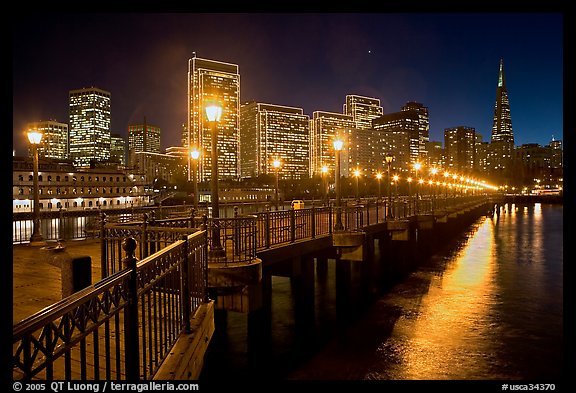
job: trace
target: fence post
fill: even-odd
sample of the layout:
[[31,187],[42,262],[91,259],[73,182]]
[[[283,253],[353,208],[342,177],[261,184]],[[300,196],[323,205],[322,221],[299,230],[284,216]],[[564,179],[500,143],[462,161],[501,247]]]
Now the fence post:
[[103,279],[108,276],[108,264],[107,245],[106,230],[105,226],[106,222],[106,213],[101,212],[100,234],[101,244],[101,278]]
[[332,206],[333,206],[329,201],[328,206],[328,212],[329,230],[329,234],[332,235],[333,225],[333,210]]
[[295,224],[296,226],[295,217],[295,210],[293,206],[290,210],[290,227],[291,243],[295,242],[296,238],[296,231]]
[[311,220],[311,238],[313,239],[315,238],[316,228],[316,209],[314,205],[311,210],[312,217]]
[[148,213],[143,213],[142,231],[141,236],[141,241],[140,248],[141,252],[140,254],[142,259],[146,258],[149,254],[148,255],[147,238],[147,225],[148,217],[149,217]]
[[265,237],[266,235],[265,242],[265,246],[267,249],[270,248],[271,244],[270,237],[270,206],[266,204],[265,221]]
[[205,213],[202,217],[202,221],[201,228],[204,232],[204,243],[203,247],[204,249],[202,255],[202,267],[204,274],[203,280],[204,280],[203,290],[204,290],[203,296],[203,300],[205,303],[209,303],[208,282],[208,239],[207,220],[207,216]]
[[[149,241],[149,253],[147,256],[155,253],[157,248],[157,243],[159,243],[159,239],[158,241],[159,236],[153,236],[153,241]],[[154,210],[152,210],[150,214],[150,217],[148,225],[154,228],[156,219],[155,215],[156,215]],[[160,249],[160,244],[158,244],[158,249]],[[147,236],[147,240],[149,240],[149,236]],[[156,234],[158,234],[157,231]]]
[[195,216],[196,212],[194,208],[191,209],[190,221],[189,228],[195,228]]
[[184,251],[183,253],[184,257],[181,263],[180,288],[181,292],[181,304],[183,312],[182,318],[183,318],[182,324],[185,333],[190,333],[191,329],[190,316],[191,307],[190,296],[189,280],[190,264],[190,259],[188,245],[188,235],[182,235],[181,240],[184,241],[183,245]]
[[128,278],[127,293],[127,299],[128,303],[124,317],[125,351],[126,379],[132,381],[140,379],[139,364],[139,335],[138,322],[137,269],[137,260],[135,256],[135,252],[137,245],[137,241],[132,237],[124,239],[122,246],[126,253],[126,257],[123,261],[123,267],[130,270],[130,274]]
[[234,223],[233,232],[234,230],[233,243],[234,251],[233,256],[236,255],[240,255],[241,246],[240,248],[241,236],[240,231],[241,229],[239,224],[238,215],[238,206],[235,205],[233,208],[234,212]]

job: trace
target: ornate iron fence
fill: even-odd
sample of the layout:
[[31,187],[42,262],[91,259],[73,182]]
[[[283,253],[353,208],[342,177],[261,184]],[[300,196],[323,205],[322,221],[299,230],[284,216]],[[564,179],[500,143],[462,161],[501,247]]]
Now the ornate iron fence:
[[139,262],[135,256],[136,242],[132,237],[123,244],[127,253],[123,269],[87,288],[16,324],[13,328],[13,378],[17,380],[41,379],[46,380],[68,380],[72,379],[91,380],[124,380],[151,379],[182,331],[190,331],[190,317],[202,303],[208,301],[207,288],[207,231],[198,231],[188,235]]

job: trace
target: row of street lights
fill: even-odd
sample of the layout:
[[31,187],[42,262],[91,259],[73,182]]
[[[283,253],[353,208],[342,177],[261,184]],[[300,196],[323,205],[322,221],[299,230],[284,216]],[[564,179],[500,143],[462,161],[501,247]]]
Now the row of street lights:
[[[212,217],[218,219],[219,215],[218,174],[218,151],[217,147],[218,137],[218,124],[222,115],[222,106],[212,103],[205,107],[206,116],[211,130],[211,197]],[[42,139],[42,133],[36,130],[32,130],[27,134],[34,153],[34,203],[33,232],[31,238],[31,244],[43,242],[39,226],[38,156],[38,146]],[[335,172],[336,206],[337,212],[335,230],[342,230],[343,226],[341,218],[341,183],[340,178],[341,158],[340,158],[344,143],[340,138],[336,137],[333,142],[335,154]],[[193,163],[194,205],[194,209],[198,211],[198,185],[197,176],[200,153],[198,149],[194,148],[189,152]],[[212,246],[212,256],[222,256],[224,252],[220,240],[218,222],[214,219]],[[279,159],[275,159],[272,164],[275,172],[275,206],[278,211],[279,197],[278,193],[279,171],[282,163]],[[326,179],[329,167],[323,165],[322,169],[323,179],[323,193],[326,202],[327,199],[327,190]],[[387,181],[388,207],[387,218],[393,218],[392,212],[390,208],[392,201],[390,186],[391,181]],[[394,158],[390,153],[385,156],[388,179],[390,179],[391,164]],[[356,180],[356,200],[359,201],[359,179],[361,172],[357,169],[354,173]],[[418,178],[418,173],[421,168],[421,164],[417,163],[413,166],[418,180],[421,185],[424,181]],[[383,175],[379,172],[376,176],[378,180],[378,198],[380,198],[380,181]],[[437,169],[432,167],[431,174],[436,175]],[[396,187],[399,177],[395,174],[394,179]],[[448,177],[449,173],[445,171],[444,176]],[[416,195],[417,201],[419,196],[417,188]],[[409,187],[412,179],[408,177]],[[455,173],[452,178],[456,179]]]

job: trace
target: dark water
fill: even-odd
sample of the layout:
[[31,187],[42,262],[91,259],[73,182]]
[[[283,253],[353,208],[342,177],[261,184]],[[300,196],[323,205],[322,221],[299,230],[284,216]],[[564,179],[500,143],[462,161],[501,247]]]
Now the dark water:
[[444,251],[423,262],[418,269],[403,278],[366,307],[356,306],[357,313],[342,319],[337,308],[334,261],[329,261],[326,275],[317,274],[312,315],[297,299],[297,284],[288,278],[273,277],[272,313],[270,317],[248,317],[244,314],[231,312],[217,315],[216,330],[207,354],[201,380],[221,382],[223,377],[233,379],[267,378],[275,380],[512,380],[555,381],[563,377],[563,206],[532,204],[528,205],[510,205],[497,216],[480,218]]

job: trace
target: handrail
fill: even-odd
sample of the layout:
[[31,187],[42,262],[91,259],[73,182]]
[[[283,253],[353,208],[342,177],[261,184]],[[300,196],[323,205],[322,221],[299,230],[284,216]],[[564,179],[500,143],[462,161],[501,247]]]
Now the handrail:
[[[207,275],[197,275],[192,279],[181,272],[207,271],[206,230],[185,235],[181,239],[136,263],[133,269],[125,268],[13,325],[13,378],[27,380],[39,377],[46,380],[59,379],[124,379],[128,378],[147,379],[154,374],[181,332],[191,325],[187,320],[202,303],[207,301]],[[127,255],[124,261],[134,260],[134,249],[125,248]],[[135,278],[135,293],[131,293],[129,282]]]

